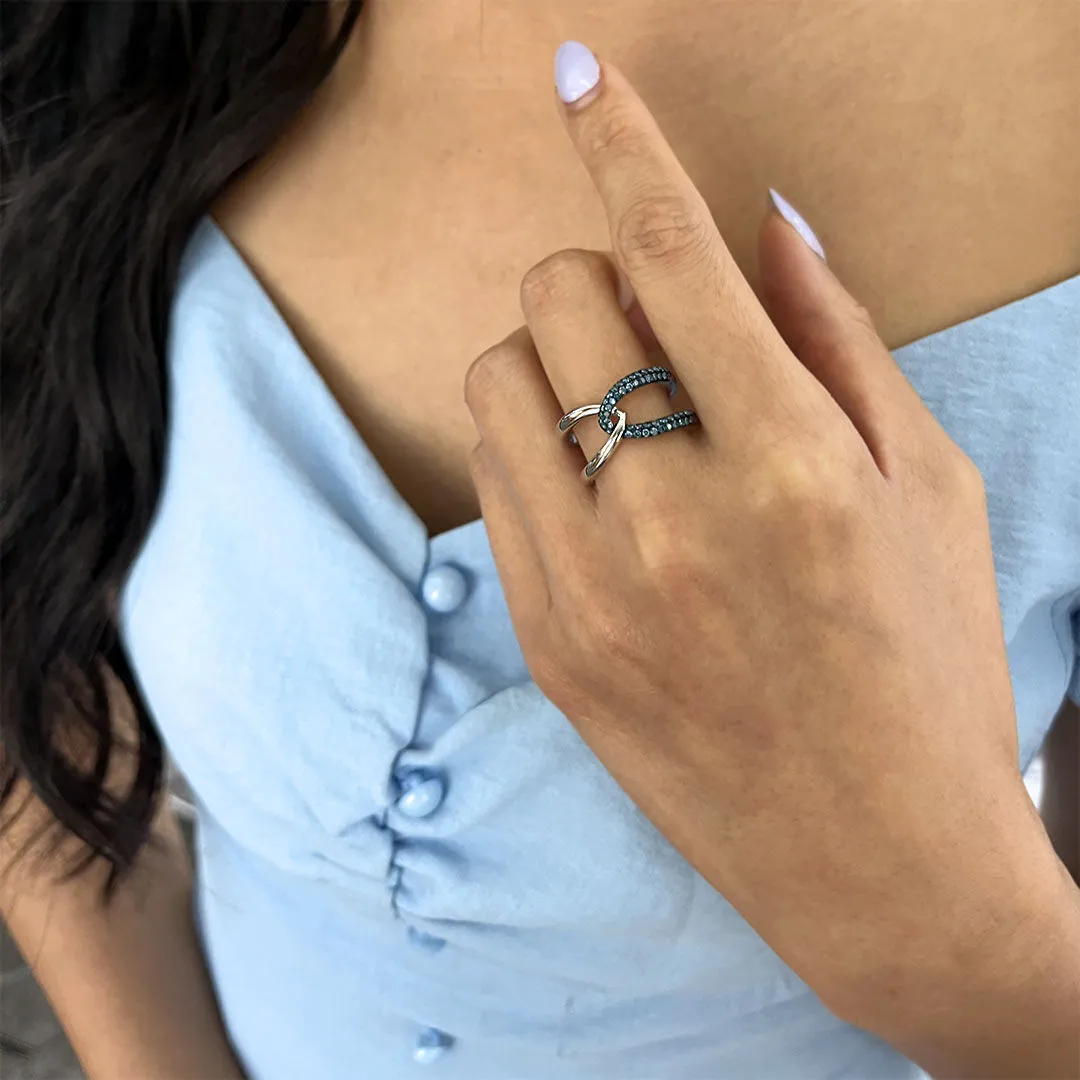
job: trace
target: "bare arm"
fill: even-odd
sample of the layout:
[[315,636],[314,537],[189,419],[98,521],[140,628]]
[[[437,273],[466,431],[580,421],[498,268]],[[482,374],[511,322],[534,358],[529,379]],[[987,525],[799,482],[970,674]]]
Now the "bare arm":
[[56,883],[56,864],[42,865],[35,855],[13,862],[12,855],[32,824],[32,808],[0,840],[0,913],[50,1000],[88,1076],[100,1080],[242,1080],[243,1075],[226,1039],[194,931],[191,907],[191,870],[178,825],[167,810],[160,812],[157,827],[161,848],[144,852],[140,865],[107,907],[100,902],[102,871],[98,866],[72,881]]

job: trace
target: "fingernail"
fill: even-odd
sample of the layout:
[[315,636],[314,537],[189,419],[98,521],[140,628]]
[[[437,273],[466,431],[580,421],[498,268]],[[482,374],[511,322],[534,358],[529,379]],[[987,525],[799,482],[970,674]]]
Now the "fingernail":
[[826,257],[822,246],[815,233],[800,213],[775,190],[770,187],[769,194],[773,205],[776,210],[795,230],[811,249],[825,262]]
[[600,68],[597,59],[587,47],[577,41],[567,41],[560,46],[555,56],[555,81],[558,92],[563,102],[569,104],[576,102],[596,86],[600,78]]

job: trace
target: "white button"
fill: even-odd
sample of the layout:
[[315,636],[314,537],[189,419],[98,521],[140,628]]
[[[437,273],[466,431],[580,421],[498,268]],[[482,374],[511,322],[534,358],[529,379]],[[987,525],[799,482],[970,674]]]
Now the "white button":
[[445,797],[445,783],[439,778],[418,770],[405,775],[401,782],[401,794],[397,800],[396,804],[399,811],[409,817],[417,819],[428,817],[436,811]]
[[458,608],[466,598],[468,589],[465,576],[461,570],[451,564],[443,564],[432,569],[424,576],[421,586],[422,597],[428,608],[439,613],[449,613]]

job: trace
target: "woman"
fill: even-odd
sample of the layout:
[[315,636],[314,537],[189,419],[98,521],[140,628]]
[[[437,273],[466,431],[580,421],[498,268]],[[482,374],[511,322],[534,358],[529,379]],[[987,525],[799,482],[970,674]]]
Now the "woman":
[[[587,10],[557,0],[543,6],[366,4],[362,13],[303,5],[59,4],[6,8],[4,110],[9,115],[4,288],[4,727],[8,879],[3,909],[92,1076],[398,1077],[426,1063],[454,1077],[714,1077],[1076,1074],[1078,896],[1021,784],[1077,669],[1073,621],[1080,599],[1075,146],[1068,136],[1077,30],[1069,5],[753,5],[644,0]],[[160,797],[162,739],[193,786],[200,813],[196,891]],[[659,128],[620,70],[571,43],[555,65],[565,134],[541,85],[554,43],[572,33],[603,45],[656,111]],[[865,314],[820,259],[821,240],[781,196],[755,232],[769,181],[802,205]],[[94,857],[72,877],[26,850],[53,821],[64,860]],[[685,428],[625,430],[666,412],[674,372]],[[1070,754],[1050,748],[1048,786],[1057,792]],[[629,399],[620,377],[648,372]]]

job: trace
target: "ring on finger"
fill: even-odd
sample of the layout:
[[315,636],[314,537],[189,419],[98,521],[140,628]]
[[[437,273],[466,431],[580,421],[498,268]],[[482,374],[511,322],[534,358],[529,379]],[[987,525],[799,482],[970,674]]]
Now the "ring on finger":
[[583,479],[590,482],[611,457],[623,438],[649,438],[699,422],[696,412],[686,409],[652,420],[628,425],[626,413],[618,408],[617,404],[623,397],[642,386],[663,382],[668,385],[670,397],[677,391],[677,382],[673,373],[662,366],[653,366],[632,372],[618,380],[605,395],[601,404],[580,406],[565,414],[558,422],[557,431],[561,434],[568,434],[572,442],[578,441],[572,433],[572,428],[584,418],[596,415],[599,427],[609,436],[604,445],[582,472]]

